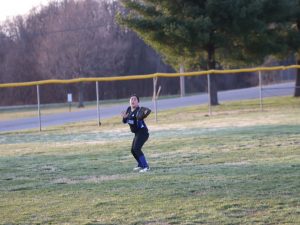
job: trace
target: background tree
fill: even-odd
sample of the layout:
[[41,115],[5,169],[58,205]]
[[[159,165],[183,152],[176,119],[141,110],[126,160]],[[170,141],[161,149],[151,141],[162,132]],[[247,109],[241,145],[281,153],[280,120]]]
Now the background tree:
[[[300,69],[297,69],[297,72],[295,86],[294,97],[300,97]],[[297,29],[299,36],[296,40],[300,40],[300,14],[297,20]],[[297,51],[296,56],[297,60],[297,64],[300,65],[300,47],[298,47],[297,49],[296,47]],[[300,46],[300,44],[298,45],[296,46]]]
[[[115,21],[115,15],[120,9],[118,2],[87,0],[82,1],[66,0],[64,1],[52,1],[48,5],[32,9],[28,15],[16,17],[12,20],[6,21],[0,26],[0,69],[0,81],[4,83],[51,79],[69,79],[81,77],[116,76],[134,74],[154,73],[158,71],[165,72],[174,72],[171,68],[163,63],[160,57],[148,46],[132,32],[122,30]],[[42,102],[65,102],[66,92],[72,92],[75,99],[82,103],[83,99],[90,100],[95,99],[95,85],[87,83],[81,85],[55,85],[43,86],[41,93]],[[120,82],[109,82],[101,84],[101,98],[118,98],[128,96],[130,90],[149,96],[152,92],[152,84],[150,80],[131,82],[125,85]],[[8,89],[1,89],[0,95],[2,100],[0,104],[35,103],[36,96],[35,88],[30,87],[24,95],[24,88]],[[175,94],[172,89],[173,85],[168,85],[164,89],[166,94]],[[167,80],[169,84],[175,83],[173,80]]]
[[[291,1],[295,4],[294,6],[290,11],[288,23],[285,27],[289,32],[290,34],[292,30],[292,34],[288,36],[288,37],[285,41],[289,46],[289,47],[296,55],[296,61],[299,66],[300,64],[300,0],[295,0],[297,1]],[[296,78],[294,96],[296,97],[300,97],[300,69],[297,69],[297,73]]]
[[[198,61],[199,67],[208,70],[217,68],[217,65],[224,66],[233,65],[233,62],[243,63],[249,65],[256,65],[262,62],[265,56],[270,54],[284,51],[286,46],[281,41],[282,30],[272,26],[273,22],[281,22],[286,16],[293,5],[283,0],[270,1],[265,1],[207,0],[203,1],[181,0],[176,1],[170,0],[159,1],[155,0],[120,0],[129,11],[129,14],[119,14],[119,22],[133,30],[149,44],[171,61],[175,58],[188,58],[193,62]],[[216,75],[211,76],[211,104],[214,105],[218,104]]]
[[[170,9],[155,12],[157,16],[153,20],[149,16],[150,26],[153,31],[141,31],[150,36],[148,44],[155,45],[156,51],[146,44],[133,32],[128,29],[122,29],[116,24],[115,17],[116,11],[126,16],[124,8],[119,5],[117,1],[79,0],[51,1],[48,5],[33,8],[26,16],[19,16],[4,22],[0,25],[0,82],[4,83],[51,79],[68,79],[82,77],[116,76],[146,74],[158,72],[174,72],[171,68],[163,62],[157,52],[164,56],[164,61],[170,63],[178,71],[178,65],[183,62],[189,71],[209,68],[207,47],[212,43],[216,44],[214,49],[211,53],[215,68],[223,68],[227,66],[233,66],[232,62],[238,59],[247,65],[259,63],[263,56],[272,50],[281,51],[283,56],[287,52],[284,45],[271,44],[260,44],[263,41],[272,43],[279,40],[279,35],[272,35],[279,30],[291,43],[287,49],[291,50],[293,43],[297,49],[296,37],[287,29],[282,29],[285,25],[280,15],[284,15],[278,9],[279,2],[283,4],[281,8],[285,10],[284,0],[264,1],[228,1],[214,0],[197,2],[189,1],[156,1],[152,1],[152,11],[158,7],[170,7]],[[95,85],[91,83],[86,83],[81,87],[77,85],[44,85],[40,91],[42,103],[61,102],[66,102],[66,92],[72,92],[74,100],[95,100]],[[136,80],[125,82],[111,82],[101,83],[100,99],[122,98],[127,97],[129,92],[135,92],[143,96],[152,96],[152,80]],[[36,103],[36,87],[26,87],[28,88],[0,89],[1,105]],[[257,84],[257,77],[250,74],[242,74],[238,76],[219,76],[215,86],[220,90],[247,87]],[[205,77],[186,77],[186,90],[190,93],[206,91],[207,87]],[[158,81],[162,88],[161,95],[179,94],[179,83],[177,78],[168,79],[163,78]],[[295,33],[299,33],[295,28],[296,14],[293,14],[293,21],[287,19],[289,27]],[[248,20],[251,14],[255,20]]]
[[[263,5],[262,12],[255,22],[266,25],[268,29],[263,29],[268,33],[253,33],[256,35],[250,35],[250,39],[247,35],[242,35],[244,45],[240,48],[246,50],[241,58],[247,58],[246,54],[252,57],[252,58],[264,56],[271,54],[278,60],[288,59],[291,54],[296,53],[296,58],[297,64],[300,64],[300,15],[300,0],[294,0],[286,1],[282,0],[277,0],[273,1],[266,1]],[[296,87],[300,85],[300,71],[298,68],[296,79]],[[295,88],[294,96],[300,96],[300,88]],[[239,27],[243,28],[243,23]],[[242,34],[246,32],[238,31]]]

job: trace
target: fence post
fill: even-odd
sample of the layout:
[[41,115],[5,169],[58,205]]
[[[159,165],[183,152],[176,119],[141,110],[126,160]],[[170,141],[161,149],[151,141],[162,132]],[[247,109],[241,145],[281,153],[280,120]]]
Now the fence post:
[[260,101],[260,111],[263,111],[263,103],[262,88],[262,74],[260,70],[259,73],[259,87]]
[[[184,76],[180,76],[180,96],[183,97],[185,96],[185,78]],[[180,73],[184,73],[184,65],[182,64],[180,64]]]
[[153,79],[153,100],[154,104],[155,118],[155,122],[157,122],[157,98],[156,94],[157,95],[156,91],[157,87],[157,79],[159,78],[155,77]]
[[98,124],[99,128],[101,126],[100,117],[100,111],[99,96],[99,84],[97,80],[96,82],[96,91],[97,105],[97,114]]
[[39,125],[39,130],[41,133],[42,128],[41,130],[41,118],[40,103],[40,96],[39,85],[37,85],[37,96],[38,110]]
[[207,79],[208,85],[207,83],[208,87],[208,102],[209,112],[209,116],[213,115],[212,114],[211,105],[211,90],[210,86],[211,88],[210,83],[211,83],[210,80],[210,74],[207,74]]

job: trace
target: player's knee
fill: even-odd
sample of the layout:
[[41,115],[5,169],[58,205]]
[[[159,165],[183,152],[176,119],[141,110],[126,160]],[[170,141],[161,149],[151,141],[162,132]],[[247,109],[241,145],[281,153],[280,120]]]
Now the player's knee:
[[134,148],[133,151],[135,154],[140,155],[142,152],[140,148]]

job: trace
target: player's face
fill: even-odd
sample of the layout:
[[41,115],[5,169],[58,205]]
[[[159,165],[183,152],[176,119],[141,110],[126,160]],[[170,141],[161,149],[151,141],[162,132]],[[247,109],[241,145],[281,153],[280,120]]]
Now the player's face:
[[136,108],[138,105],[138,101],[136,97],[137,96],[132,96],[130,99],[130,105],[132,108]]

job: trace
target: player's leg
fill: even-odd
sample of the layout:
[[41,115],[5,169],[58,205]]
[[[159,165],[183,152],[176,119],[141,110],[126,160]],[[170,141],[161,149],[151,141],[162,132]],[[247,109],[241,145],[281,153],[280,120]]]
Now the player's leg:
[[149,165],[148,164],[145,156],[143,152],[142,153],[142,148],[144,144],[148,139],[149,135],[148,133],[140,133],[136,134],[136,141],[134,142],[133,149],[134,152],[137,156],[142,168],[145,169],[149,169]]
[[135,134],[134,140],[133,138],[131,149],[131,152],[133,156],[137,162],[138,163],[136,167],[133,169],[134,171],[139,170],[143,167],[142,166],[140,162],[139,163],[139,158],[137,154],[136,154],[134,150],[134,146],[136,145],[137,138]]

